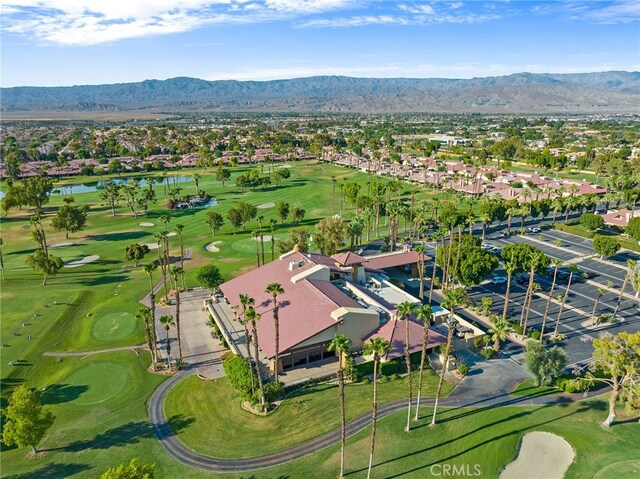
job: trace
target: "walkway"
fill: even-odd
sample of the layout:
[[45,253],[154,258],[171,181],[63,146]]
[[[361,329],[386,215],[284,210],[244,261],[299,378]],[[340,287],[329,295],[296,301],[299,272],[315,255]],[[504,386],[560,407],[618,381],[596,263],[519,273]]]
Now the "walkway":
[[[340,439],[340,428],[301,444],[279,452],[257,457],[242,459],[219,459],[196,453],[180,442],[172,432],[164,415],[163,404],[164,399],[171,388],[180,381],[196,372],[196,368],[190,367],[162,383],[150,399],[148,412],[152,429],[163,446],[173,458],[185,465],[200,469],[219,473],[230,472],[243,472],[281,465],[317,452],[338,443]],[[440,406],[452,408],[511,406],[551,405],[567,403],[598,394],[602,391],[592,393],[571,395],[565,394],[531,397],[509,397],[509,393],[518,382],[528,377],[518,363],[519,357],[489,361],[485,361],[473,366],[468,377],[448,397],[441,399]],[[371,415],[369,411],[348,422],[346,430],[347,437],[352,436],[370,425]],[[407,405],[405,398],[378,406],[378,419],[405,409]],[[421,406],[433,406],[434,398],[422,398]]]
[[141,345],[117,347],[105,349],[89,351],[79,352],[44,352],[42,356],[59,357],[82,357],[97,354],[129,350],[135,351],[141,349],[147,349],[146,343]]

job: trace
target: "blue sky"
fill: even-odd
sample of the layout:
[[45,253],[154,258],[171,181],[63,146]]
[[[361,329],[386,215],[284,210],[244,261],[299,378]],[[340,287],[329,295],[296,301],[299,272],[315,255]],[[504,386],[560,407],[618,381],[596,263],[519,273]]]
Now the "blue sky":
[[186,76],[210,79],[264,80],[319,75],[344,75],[364,77],[434,77],[465,78],[508,74],[518,72],[583,72],[613,70],[640,70],[640,0],[622,0],[606,2],[574,1],[443,1],[317,0],[0,0],[1,29],[1,86],[34,85],[45,86],[128,82]]

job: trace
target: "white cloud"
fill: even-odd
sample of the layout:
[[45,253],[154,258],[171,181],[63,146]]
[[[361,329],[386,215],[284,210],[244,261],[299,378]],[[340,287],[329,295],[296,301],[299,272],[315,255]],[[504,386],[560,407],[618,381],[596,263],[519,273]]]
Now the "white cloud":
[[423,15],[431,15],[435,13],[433,6],[426,4],[421,5],[417,5],[399,4],[398,8],[409,13]]
[[301,22],[296,25],[301,28],[316,27],[356,27],[370,25],[418,25],[441,24],[468,24],[481,23],[496,20],[503,18],[501,14],[481,14],[467,13],[465,14],[444,14],[422,15],[395,15],[362,16],[327,18],[320,18]]
[[266,7],[280,12],[295,13],[318,13],[330,11],[347,7],[355,3],[354,1],[350,0],[265,0]]
[[618,0],[605,2],[591,1],[577,1],[574,0],[565,2],[550,2],[536,5],[530,10],[534,13],[544,15],[560,15],[571,20],[583,22],[606,24],[633,23],[640,20],[640,3],[636,0]]
[[210,24],[254,23],[294,18],[301,15],[328,12],[355,4],[353,0],[143,0],[0,0],[0,7],[3,17],[3,31],[30,37],[42,42],[63,45],[92,45],[113,42],[125,39],[153,35],[163,35],[191,30]]

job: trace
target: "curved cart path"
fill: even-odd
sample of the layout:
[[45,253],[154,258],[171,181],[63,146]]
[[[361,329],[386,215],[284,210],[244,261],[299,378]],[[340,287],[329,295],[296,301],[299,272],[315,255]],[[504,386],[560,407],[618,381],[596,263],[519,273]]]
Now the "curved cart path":
[[[173,458],[188,466],[214,472],[246,472],[281,465],[317,452],[340,442],[340,428],[303,443],[285,450],[263,456],[240,459],[219,459],[197,453],[185,446],[171,431],[163,410],[164,399],[173,386],[183,379],[196,373],[195,364],[161,384],[150,398],[148,412],[152,429],[163,446]],[[513,368],[514,373],[510,381],[495,381],[496,389],[489,395],[482,392],[478,395],[473,395],[473,388],[464,383],[473,383],[479,380],[486,382],[487,378],[479,379],[483,375],[471,376],[462,381],[466,387],[458,387],[447,397],[440,400],[439,405],[448,408],[509,406],[507,405],[552,405],[570,402],[600,393],[603,391],[576,395],[560,394],[548,396],[528,397],[510,397],[509,393],[522,378],[516,372],[517,365],[508,361],[493,361],[483,364],[484,369]],[[346,436],[352,436],[370,425],[371,413],[366,412],[347,423]],[[378,419],[405,409],[407,405],[406,400],[402,399],[378,406]],[[420,405],[433,406],[434,398],[423,398]]]

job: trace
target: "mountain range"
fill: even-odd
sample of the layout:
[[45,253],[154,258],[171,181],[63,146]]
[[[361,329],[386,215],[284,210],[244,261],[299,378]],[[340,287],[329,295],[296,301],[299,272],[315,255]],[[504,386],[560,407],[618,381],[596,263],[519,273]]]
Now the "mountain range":
[[468,79],[360,78],[340,76],[324,76],[266,81],[238,81],[230,80],[210,81],[185,77],[129,83],[59,87],[13,87],[0,89],[0,109],[4,114],[36,112],[127,112],[131,113],[240,112],[400,113],[404,112],[499,113],[640,113],[640,72],[611,71],[598,73],[548,74],[519,73],[511,75]]

